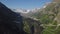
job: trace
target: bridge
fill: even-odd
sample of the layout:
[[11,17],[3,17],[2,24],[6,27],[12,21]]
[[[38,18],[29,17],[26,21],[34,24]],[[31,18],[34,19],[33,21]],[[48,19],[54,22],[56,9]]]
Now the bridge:
[[[43,24],[39,21],[40,20],[29,16],[27,17],[23,16],[23,20],[24,19],[23,21],[28,21],[27,22],[30,28],[32,28],[33,25],[34,29],[34,34],[41,34],[41,33],[43,29],[43,27],[39,25]],[[30,34],[31,34],[32,31],[30,31]],[[30,30],[31,30],[32,29],[30,29]]]

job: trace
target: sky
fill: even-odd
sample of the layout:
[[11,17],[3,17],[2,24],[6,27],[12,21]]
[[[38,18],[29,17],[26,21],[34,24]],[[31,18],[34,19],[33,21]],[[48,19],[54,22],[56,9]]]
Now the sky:
[[42,7],[45,3],[53,1],[51,0],[0,0],[0,2],[1,2],[7,6],[7,7],[15,9],[18,8],[29,9],[38,8]]

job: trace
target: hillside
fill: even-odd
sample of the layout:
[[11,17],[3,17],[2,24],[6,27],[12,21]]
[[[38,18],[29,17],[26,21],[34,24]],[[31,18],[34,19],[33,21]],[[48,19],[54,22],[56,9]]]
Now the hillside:
[[39,22],[40,20],[43,24],[43,27],[46,29],[43,30],[43,34],[49,34],[47,33],[52,34],[60,34],[60,28],[59,30],[60,26],[60,5],[59,0],[54,0],[54,1],[48,4],[47,7],[40,11],[32,15],[34,16],[31,17],[34,17],[38,19],[39,19]]

